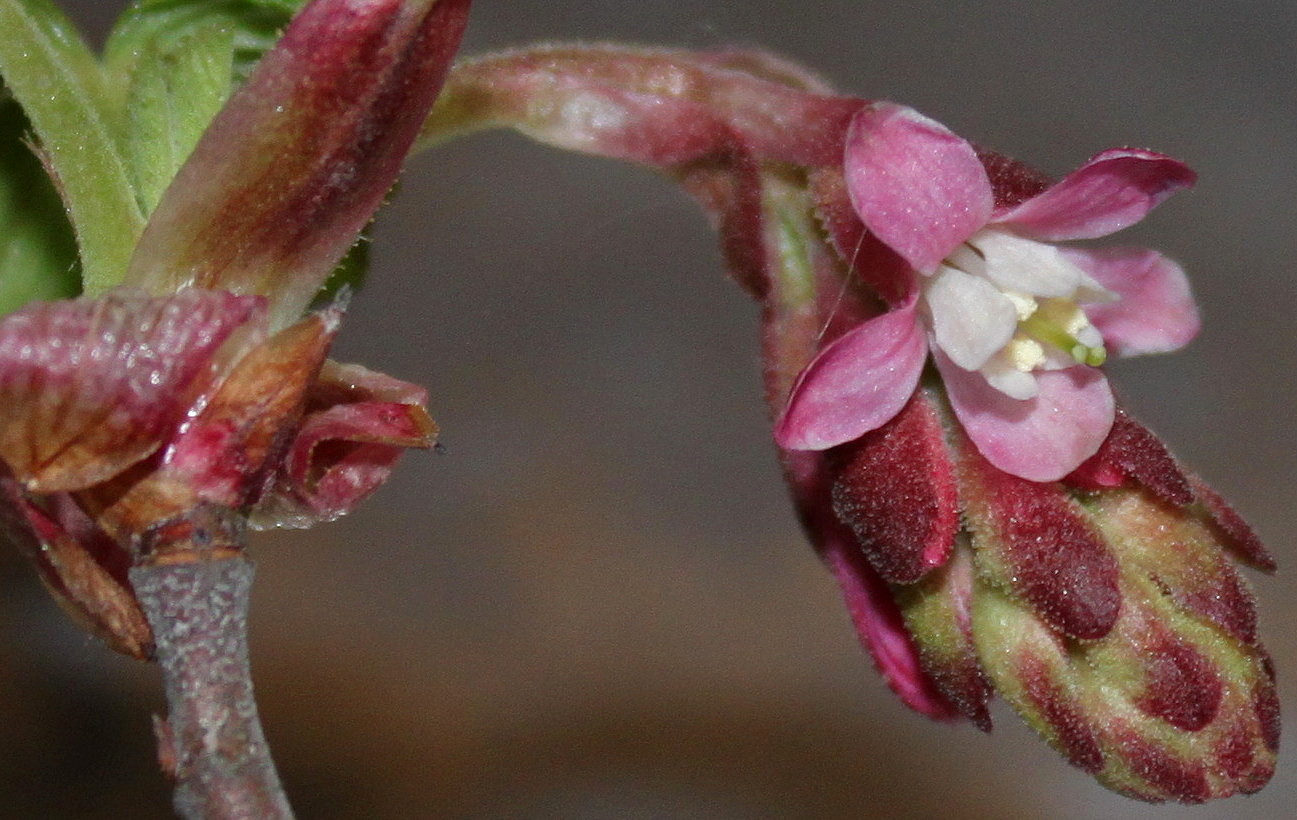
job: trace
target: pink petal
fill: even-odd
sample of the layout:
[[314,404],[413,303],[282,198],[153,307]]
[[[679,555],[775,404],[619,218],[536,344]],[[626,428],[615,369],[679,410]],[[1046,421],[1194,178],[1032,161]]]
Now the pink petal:
[[1113,397],[1105,377],[1098,369],[1084,366],[1035,373],[1040,392],[1034,399],[1016,400],[990,386],[980,374],[960,369],[938,351],[933,351],[955,413],[979,451],[998,469],[1031,481],[1056,481],[1071,472],[1098,450],[1113,424],[1115,409]]
[[1155,251],[1140,249],[1109,248],[1105,249],[1065,249],[1063,254],[1098,282],[1121,297],[1118,301],[1085,306],[1085,313],[1101,334],[1109,350],[1121,356],[1166,352],[1178,349],[1193,339],[1199,331],[1200,321],[1187,278],[1180,266]]
[[909,108],[889,103],[877,103],[862,110],[852,122],[847,135],[843,170],[852,202],[867,227],[921,273],[931,272],[945,257],[987,223],[994,203],[988,177],[972,146],[940,124]]
[[806,368],[793,386],[787,406],[775,429],[775,439],[782,448],[794,450],[823,450],[854,439],[883,425],[897,414],[914,393],[927,352],[926,338],[916,319],[917,299],[912,299],[908,305],[865,322],[824,349]]
[[188,284],[271,297],[274,324],[281,328],[297,318],[385,197],[438,92],[465,25],[470,0],[314,0],[295,16],[277,45],[265,55],[250,78],[219,113],[165,193],[144,232],[131,263],[126,283],[162,294]]
[[1045,241],[1094,238],[1104,236],[1138,222],[1151,210],[1173,193],[1194,183],[1196,175],[1188,166],[1167,156],[1137,149],[1114,149],[1098,154],[1081,167],[1044,192],[996,216],[994,222],[1004,224],[1030,238]]

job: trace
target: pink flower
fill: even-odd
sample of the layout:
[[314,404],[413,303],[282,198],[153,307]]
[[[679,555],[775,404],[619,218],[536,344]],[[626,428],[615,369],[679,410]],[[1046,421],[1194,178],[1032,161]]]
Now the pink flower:
[[1196,175],[1178,160],[1138,149],[1112,149],[1101,153],[1057,183],[1018,201],[997,202],[986,167],[971,144],[910,108],[879,102],[857,113],[846,135],[844,178],[855,213],[871,233],[909,266],[890,311],[860,324],[823,349],[800,375],[776,428],[777,442],[788,450],[822,450],[854,440],[894,418],[914,392],[930,350],[955,413],[979,451],[997,468],[1032,481],[1052,481],[1067,475],[1098,450],[1113,424],[1114,401],[1100,366],[1110,350],[1119,355],[1170,351],[1187,343],[1198,331],[1198,319],[1184,274],[1175,263],[1152,251],[1063,249],[1053,241],[1102,237],[1135,223],[1170,194],[1193,183]]

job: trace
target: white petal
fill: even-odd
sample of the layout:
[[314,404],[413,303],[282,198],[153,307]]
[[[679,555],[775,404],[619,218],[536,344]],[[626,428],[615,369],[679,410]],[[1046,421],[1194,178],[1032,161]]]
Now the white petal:
[[936,342],[956,365],[967,370],[977,370],[1012,338],[1018,319],[1014,304],[988,281],[942,265],[929,280],[924,292],[926,304],[931,318]]
[[985,275],[985,260],[982,255],[968,244],[964,243],[954,250],[946,259],[946,264],[964,272],[975,275]]
[[986,262],[985,275],[1002,288],[1042,297],[1072,297],[1084,279],[1090,280],[1083,271],[1064,256],[1055,245],[1030,240],[998,229],[984,229],[968,242],[981,252]]
[[1033,398],[1039,393],[1039,388],[1035,378],[1031,373],[1022,371],[1002,361],[1000,357],[994,357],[980,371],[990,385],[1013,399],[1024,400]]
[[1119,294],[1105,287],[1089,275],[1083,272],[1073,299],[1081,303],[1109,303],[1117,301],[1121,298]]

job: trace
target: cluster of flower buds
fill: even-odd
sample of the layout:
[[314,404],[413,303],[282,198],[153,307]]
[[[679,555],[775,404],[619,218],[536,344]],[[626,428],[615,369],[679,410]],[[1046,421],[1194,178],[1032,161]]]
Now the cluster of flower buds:
[[838,580],[859,633],[891,687],[910,707],[937,719],[964,718],[989,731],[989,701],[996,692],[1071,762],[1114,790],[1145,800],[1197,802],[1261,788],[1273,772],[1279,725],[1273,670],[1257,637],[1254,600],[1234,561],[1270,571],[1274,561],[1240,517],[1117,405],[1100,367],[1107,357],[1174,350],[1197,333],[1197,314],[1182,270],[1157,252],[1135,249],[1083,250],[1054,243],[1109,235],[1137,221],[1170,194],[1193,183],[1193,172],[1170,157],[1130,148],[1102,152],[1060,181],[968,142],[910,108],[841,96],[793,65],[753,52],[686,53],[605,46],[550,46],[475,59],[456,67],[423,132],[424,145],[483,128],[510,127],[558,147],[635,161],[668,172],[694,194],[714,219],[732,275],[762,307],[767,396],[786,473],[805,529]]

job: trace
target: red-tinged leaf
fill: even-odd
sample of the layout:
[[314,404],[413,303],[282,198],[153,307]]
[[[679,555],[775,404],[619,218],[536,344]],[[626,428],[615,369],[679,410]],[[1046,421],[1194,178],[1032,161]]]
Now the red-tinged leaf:
[[967,446],[961,470],[978,566],[998,584],[1025,599],[1044,620],[1060,632],[1076,638],[1095,639],[1106,635],[1117,620],[1121,604],[1118,563],[1077,503],[1058,485],[1027,481],[994,468]]
[[305,526],[343,516],[384,483],[405,448],[430,448],[437,429],[425,410],[426,392],[420,387],[360,367],[327,362],[308,398],[307,413],[289,450],[277,485],[256,514],[256,526]]
[[884,426],[829,452],[829,463],[834,479],[832,494],[834,513],[853,530],[862,548],[879,574],[892,583],[911,584],[948,559],[959,525],[959,501],[953,469],[941,423],[925,392],[917,390],[900,413]]
[[211,387],[213,357],[232,332],[249,321],[261,306],[257,298],[187,288],[171,296],[149,297],[135,291],[113,291],[100,298],[34,304],[0,321],[0,403],[6,410],[0,418],[0,454],[18,479],[35,492],[78,490],[108,479],[157,450],[186,411]]
[[136,250],[126,282],[160,293],[190,284],[271,298],[274,327],[286,326],[299,315],[390,190],[406,154],[438,92],[465,25],[470,0],[314,0],[297,15],[279,42],[215,119],[159,203]]

